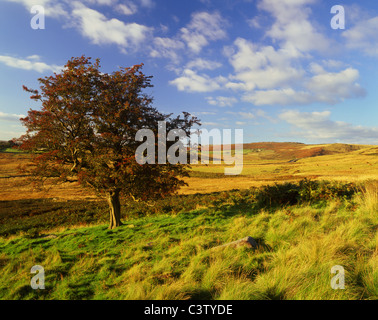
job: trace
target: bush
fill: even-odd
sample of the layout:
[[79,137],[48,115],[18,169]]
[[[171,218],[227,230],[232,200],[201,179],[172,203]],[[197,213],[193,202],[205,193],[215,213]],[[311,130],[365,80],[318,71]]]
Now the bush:
[[352,183],[347,183],[323,181],[316,181],[305,179],[296,184],[292,183],[276,184],[272,186],[265,186],[259,189],[256,189],[254,197],[258,206],[261,207],[273,207],[290,205],[294,205],[300,203],[311,203],[323,201],[328,201],[334,199],[350,200],[357,191],[357,186]]
[[258,189],[255,195],[255,199],[259,207],[273,207],[289,205],[293,205],[298,203],[299,193],[299,186],[292,183],[276,184],[272,186],[265,186],[260,189]]
[[[245,190],[233,190],[206,194],[178,195],[151,202],[138,202],[122,200],[122,220],[126,221],[131,219],[150,216],[167,215],[182,213],[188,213],[199,208],[211,207],[222,214],[235,214],[241,212],[257,213],[262,208],[272,208],[307,203],[324,202],[335,199],[350,200],[359,189],[354,184],[322,181],[312,181],[306,179],[297,183],[286,183]],[[34,200],[0,201],[0,237],[25,232],[33,235],[39,232],[59,227],[68,227],[77,225],[100,224],[106,222],[108,218],[108,207],[106,201],[86,201],[82,200],[62,202],[56,202],[50,199],[36,199]]]
[[13,148],[15,145],[13,141],[11,140],[7,141],[0,141],[0,151],[5,151],[6,149]]
[[300,201],[305,202],[321,201],[323,200],[328,201],[336,198],[339,199],[350,200],[357,190],[357,186],[352,183],[347,183],[324,181],[313,181],[306,179],[299,182],[299,195]]

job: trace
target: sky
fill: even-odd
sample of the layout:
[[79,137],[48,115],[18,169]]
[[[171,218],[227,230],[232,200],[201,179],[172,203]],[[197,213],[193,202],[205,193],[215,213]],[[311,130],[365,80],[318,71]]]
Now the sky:
[[[41,105],[29,99],[29,94],[22,89],[22,85],[35,89],[39,88],[38,79],[60,72],[70,58],[84,55],[93,59],[100,58],[102,71],[110,73],[121,68],[143,63],[143,73],[153,76],[152,83],[154,87],[145,91],[154,98],[153,106],[163,113],[179,114],[184,111],[189,112],[201,119],[202,127],[208,129],[244,129],[244,142],[287,141],[313,144],[337,143],[378,144],[378,1],[290,0],[70,0],[0,0],[0,140],[8,140],[26,133],[19,120],[31,109],[40,109]],[[342,10],[330,12],[335,4],[343,7],[346,25],[342,25]],[[34,5],[42,6],[32,12]],[[44,20],[40,15],[43,7]]]

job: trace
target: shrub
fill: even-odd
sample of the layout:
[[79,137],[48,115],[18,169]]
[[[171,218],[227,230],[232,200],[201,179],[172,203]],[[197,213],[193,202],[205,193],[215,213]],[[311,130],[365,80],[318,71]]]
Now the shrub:
[[[122,201],[122,220],[128,220],[143,217],[163,215],[170,215],[180,213],[188,213],[199,208],[211,207],[222,214],[236,214],[240,212],[258,213],[263,207],[267,209],[305,203],[325,202],[334,199],[350,200],[359,189],[354,184],[322,181],[312,181],[306,179],[297,183],[286,183],[258,188],[254,187],[247,190],[233,190],[206,194],[178,195],[151,202],[138,202]],[[68,227],[78,225],[101,224],[107,221],[108,206],[105,201],[97,201],[89,202],[80,200],[76,201],[56,202],[49,199],[39,199],[34,200],[0,201],[0,237],[25,232],[35,234],[42,231],[60,227]],[[376,205],[376,192],[370,186],[370,194],[364,189],[362,202],[370,203]],[[371,200],[367,202],[368,196]]]
[[297,203],[299,194],[299,189],[298,185],[291,183],[287,182],[283,184],[275,184],[271,186],[265,186],[260,189],[258,189],[255,195],[255,199],[259,207],[272,207],[289,205],[293,205]]
[[326,181],[314,181],[306,179],[299,182],[299,195],[300,201],[305,202],[321,201],[323,200],[328,201],[336,198],[339,199],[350,200],[355,193],[356,193],[357,187],[355,184],[351,183],[334,182]]
[[257,206],[261,208],[294,205],[300,203],[311,203],[323,201],[328,201],[334,199],[350,200],[357,191],[357,186],[352,183],[347,183],[323,181],[316,181],[305,179],[296,184],[287,182],[282,184],[276,184],[272,186],[265,186],[259,189],[255,189],[254,196]]

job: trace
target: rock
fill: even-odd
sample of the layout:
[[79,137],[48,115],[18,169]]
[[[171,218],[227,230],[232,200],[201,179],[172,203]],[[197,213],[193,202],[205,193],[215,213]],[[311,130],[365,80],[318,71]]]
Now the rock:
[[251,237],[248,237],[232,242],[219,246],[213,248],[213,249],[217,249],[227,247],[232,247],[236,248],[242,246],[246,246],[250,248],[255,249],[258,247],[258,242],[257,244],[256,240]]
[[45,239],[55,239],[59,237],[53,234],[51,234],[49,235],[41,236]]

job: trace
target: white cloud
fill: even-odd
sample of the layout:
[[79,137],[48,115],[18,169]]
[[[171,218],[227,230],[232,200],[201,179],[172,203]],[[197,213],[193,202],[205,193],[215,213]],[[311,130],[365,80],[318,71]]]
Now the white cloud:
[[290,51],[282,50],[277,50],[271,46],[258,46],[245,39],[239,38],[234,41],[234,46],[229,53],[229,60],[236,73],[235,75],[230,77],[230,81],[226,86],[231,89],[239,89],[249,91],[257,88],[264,89],[269,89],[283,85],[287,85],[302,78],[305,72],[300,68],[294,68],[291,64],[293,58]]
[[[232,45],[224,47],[224,52],[234,70],[233,74],[229,75],[222,89],[229,89],[237,93],[241,92],[241,100],[252,103],[257,106],[268,105],[307,105],[317,102],[329,104],[335,104],[351,98],[363,97],[367,92],[358,84],[359,73],[356,69],[349,67],[337,60],[325,59],[315,62],[311,52],[326,53],[331,47],[331,41],[316,29],[310,18],[311,14],[310,5],[315,4],[316,0],[283,0],[278,2],[274,0],[260,0],[257,7],[261,10],[270,13],[274,21],[264,35],[272,40],[273,45],[263,45],[241,38],[237,38]],[[252,26],[258,28],[260,19],[256,18],[248,21]],[[210,100],[213,105],[217,101]]]
[[50,4],[55,1],[49,0],[4,0],[10,2],[18,3],[23,5],[30,10],[31,7],[35,5],[40,5],[44,7]]
[[28,56],[29,60],[16,58],[9,56],[0,56],[0,63],[3,63],[9,67],[21,69],[26,70],[32,70],[41,73],[48,71],[50,71],[60,73],[63,68],[63,66],[51,65],[45,64],[47,63],[36,61],[40,58],[36,55],[32,56]]
[[155,2],[152,0],[140,0],[141,6],[148,8],[153,8],[155,6]]
[[199,58],[196,59],[191,61],[187,63],[186,68],[190,69],[205,70],[214,70],[222,66],[223,65],[217,62]]
[[69,14],[67,10],[62,2],[58,0],[5,0],[5,1],[17,3],[22,4],[29,13],[31,9],[34,5],[39,5],[43,7],[45,15],[51,17],[58,18],[63,16],[68,17]]
[[[170,59],[172,64],[177,64],[183,60],[181,59],[190,53],[192,60],[184,67],[188,69],[205,70],[206,69],[213,70],[221,66],[219,63],[201,58],[193,59],[192,54],[199,54],[205,46],[209,45],[211,41],[223,39],[227,36],[223,28],[227,24],[219,13],[197,12],[192,14],[190,22],[178,32],[175,36],[170,38],[166,37],[155,37],[150,52],[150,57],[162,57]],[[167,27],[165,27],[162,32],[167,31]]]
[[184,49],[185,45],[182,41],[169,38],[155,37],[153,41],[153,48],[150,52],[150,56],[155,58],[157,57],[170,59],[173,63],[177,63],[180,61],[181,57],[178,53],[178,51]]
[[212,126],[219,127],[220,125],[219,123],[213,122],[202,122],[202,126]]
[[38,55],[32,55],[25,58],[29,60],[33,60],[37,61],[41,60],[41,57]]
[[[307,105],[315,103],[336,104],[348,99],[364,97],[366,93],[358,82],[360,76],[358,70],[347,66],[340,61],[325,58],[317,60],[312,56],[312,52],[327,53],[332,47],[330,40],[318,31],[311,19],[311,5],[315,4],[316,0],[283,0],[278,2],[274,0],[260,0],[257,7],[261,10],[270,13],[273,19],[271,26],[265,33],[265,39],[270,38],[273,45],[260,44],[241,38],[237,38],[232,45],[224,47],[224,54],[235,71],[226,77],[214,78],[204,73],[198,74],[198,70],[213,70],[212,65],[201,58],[194,59],[187,64],[182,76],[171,82],[177,86],[179,90],[191,92],[209,92],[217,90],[233,91],[235,96],[222,101],[217,98],[207,97],[208,104],[222,106],[229,106],[240,100],[252,103],[257,106],[270,105],[286,106],[291,105]],[[206,22],[203,17],[209,13],[198,13],[193,15],[191,23],[185,28],[181,29],[182,37],[194,53],[199,53],[208,42],[204,29],[210,35],[209,39],[224,39],[226,35],[222,28],[218,29],[221,33],[212,33],[212,26],[217,24],[222,18],[216,13],[216,23],[212,23],[210,17]],[[255,27],[259,27],[258,18],[249,22]]]
[[256,112],[255,113],[256,117],[264,118],[268,120],[273,123],[276,123],[277,121],[277,119],[270,116],[263,110],[262,109],[258,109],[254,111]]
[[257,106],[268,105],[305,105],[311,103],[312,99],[311,95],[307,92],[298,92],[291,88],[285,89],[277,89],[260,91],[256,91],[250,94],[243,95],[243,101],[250,102]]
[[162,33],[167,33],[169,31],[169,27],[161,23],[160,24],[160,29]]
[[282,113],[279,117],[296,128],[300,130],[292,133],[301,136],[312,141],[356,143],[372,143],[376,144],[378,141],[378,128],[371,128],[353,125],[345,122],[337,121],[333,121],[330,119],[331,113],[330,111],[316,112],[300,112],[296,110],[289,110]]
[[219,96],[217,97],[207,97],[206,99],[210,105],[212,105],[222,107],[232,107],[235,103],[239,102],[237,101],[239,100],[234,97],[229,97]]
[[11,121],[18,122],[20,118],[25,118],[26,116],[22,114],[13,114],[5,113],[0,111],[0,121]]
[[314,97],[313,101],[314,100],[331,104],[335,104],[349,98],[363,97],[366,93],[364,89],[356,82],[359,78],[359,74],[358,70],[352,68],[348,68],[340,72],[334,73],[327,72],[313,76],[308,83],[307,87]]
[[255,116],[255,114],[251,112],[244,112],[240,111],[240,112],[231,111],[227,111],[226,114],[230,114],[235,116],[243,118],[245,120],[249,120],[256,119],[257,112]]
[[337,69],[345,67],[345,63],[341,61],[337,60],[332,60],[333,59],[329,60],[322,60],[322,64],[326,67],[331,68],[335,68]]
[[225,78],[220,76],[215,78],[212,78],[205,74],[199,75],[194,71],[189,69],[185,69],[182,74],[182,76],[170,82],[170,84],[175,85],[179,91],[194,92],[210,92],[215,91],[221,89],[222,85],[227,81]]
[[[9,130],[0,130],[1,141],[2,140],[10,140],[14,138],[18,138],[25,134],[27,132],[24,130],[22,130],[21,127],[19,131]],[[4,129],[3,127],[2,129]]]
[[255,119],[256,117],[253,113],[249,112],[238,112],[238,113],[242,118],[247,119]]
[[275,21],[270,29],[265,34],[274,40],[279,41],[284,48],[293,50],[297,50],[301,52],[308,52],[313,51],[328,52],[332,47],[329,39],[319,32],[316,29],[310,20],[311,12],[309,5],[316,3],[316,0],[282,0],[278,1],[274,0],[261,0],[258,5],[260,9],[268,12],[274,17]]
[[130,2],[125,3],[119,4],[118,4],[116,8],[118,12],[119,12],[125,15],[132,15],[136,13],[137,11],[137,7],[134,3]]
[[204,112],[195,112],[194,115],[215,115],[218,113],[214,112],[202,111]]
[[251,93],[247,93],[243,96],[243,100],[258,106],[267,105],[279,105],[283,106],[292,105],[306,105],[318,102],[334,105],[343,101],[346,99],[364,97],[366,93],[364,89],[356,82],[359,77],[359,72],[355,69],[349,68],[336,73],[325,72],[320,66],[312,66],[319,73],[310,78],[302,78],[303,86],[298,89],[290,88],[284,88],[268,90],[258,90]]
[[378,35],[377,31],[378,27],[378,16],[367,20],[363,20],[359,22],[353,27],[344,31],[342,35],[346,40],[346,44],[348,48],[361,50],[366,54],[370,56],[378,56]]
[[[225,84],[225,88],[243,92],[242,100],[252,103],[257,106],[266,105],[305,105],[317,102],[335,104],[350,98],[356,98],[365,96],[365,90],[358,84],[359,74],[358,70],[349,67],[343,70],[338,70],[345,64],[335,60],[322,60],[318,62],[309,62],[308,68],[302,68],[308,61],[308,55],[298,55],[298,51],[293,51],[280,48],[276,49],[271,46],[260,46],[242,38],[237,38],[233,46],[227,47],[225,53],[234,69],[235,73],[228,77],[229,81]],[[337,69],[334,73],[326,69]]]
[[254,18],[247,20],[248,25],[252,28],[260,29],[261,28],[261,24],[260,19],[261,21],[261,16],[255,16]]
[[101,5],[105,5],[107,6],[114,5],[117,0],[85,0],[83,1],[90,4]]
[[101,13],[95,10],[89,8],[78,2],[75,2],[73,11],[72,12],[73,17],[78,20],[77,27],[82,35],[90,39],[92,43],[100,45],[105,44],[116,44],[125,49],[133,48],[135,50],[142,42],[146,40],[152,31],[152,29],[143,25],[132,23],[127,24],[115,18],[109,20]]
[[[70,15],[71,5],[79,1],[62,0],[4,0],[7,1],[21,4],[30,12],[31,7],[35,5],[41,5],[45,10],[45,14],[52,17],[57,18],[63,16],[69,19]],[[155,7],[155,2],[152,0],[138,0],[136,5],[135,1],[127,0],[83,0],[80,1],[83,5],[98,6],[107,6],[112,7],[119,13],[126,15],[131,15],[135,14],[138,10],[138,6],[145,8],[151,8]]]
[[181,29],[181,37],[187,44],[191,51],[197,54],[201,52],[202,48],[208,45],[210,41],[214,41],[226,38],[226,32],[223,30],[227,23],[221,16],[219,13],[198,12],[193,14],[192,13],[192,18],[190,23],[185,27]]

